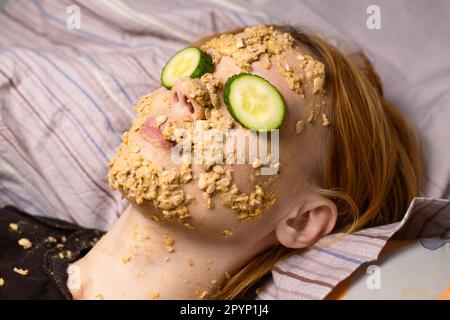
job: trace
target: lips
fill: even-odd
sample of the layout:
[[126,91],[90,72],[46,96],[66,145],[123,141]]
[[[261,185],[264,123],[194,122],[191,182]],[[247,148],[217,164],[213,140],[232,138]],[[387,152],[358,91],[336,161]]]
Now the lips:
[[150,116],[143,125],[140,130],[143,135],[150,140],[156,144],[164,148],[169,149],[173,147],[174,143],[165,139],[163,134],[162,133],[162,126],[164,125],[159,125],[159,128],[156,119],[154,116]]

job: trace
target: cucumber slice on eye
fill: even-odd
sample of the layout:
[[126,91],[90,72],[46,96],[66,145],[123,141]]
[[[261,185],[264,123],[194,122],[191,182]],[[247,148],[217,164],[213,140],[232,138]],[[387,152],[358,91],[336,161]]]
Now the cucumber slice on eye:
[[187,76],[194,78],[199,78],[204,74],[213,71],[213,63],[211,57],[203,51],[195,47],[189,47],[179,51],[173,56],[172,56],[163,69],[161,75],[161,79],[162,85],[168,89],[172,88],[176,80],[182,77]]
[[285,103],[280,93],[270,82],[259,76],[246,73],[240,73],[229,78],[224,87],[224,101],[227,106],[228,110],[235,120],[240,123],[243,127],[257,131],[267,131],[279,128],[283,121],[285,114]]

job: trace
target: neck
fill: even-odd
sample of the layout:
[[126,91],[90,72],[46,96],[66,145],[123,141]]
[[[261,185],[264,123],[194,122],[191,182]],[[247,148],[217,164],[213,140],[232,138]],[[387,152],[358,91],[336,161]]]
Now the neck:
[[[226,279],[238,270],[254,256],[270,246],[273,240],[273,235],[245,243],[235,241],[226,238],[212,239],[179,223],[162,223],[155,221],[144,211],[137,207],[130,205],[115,225],[84,258],[74,263],[79,269],[80,289],[71,289],[74,299],[188,299],[209,298]],[[69,278],[70,284],[75,282]]]

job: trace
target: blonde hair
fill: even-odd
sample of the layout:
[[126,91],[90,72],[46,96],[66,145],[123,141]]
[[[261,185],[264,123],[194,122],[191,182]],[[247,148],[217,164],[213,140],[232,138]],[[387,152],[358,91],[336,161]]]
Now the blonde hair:
[[[411,199],[419,194],[421,171],[420,155],[417,139],[413,128],[396,108],[384,98],[380,79],[367,57],[361,52],[348,56],[343,55],[338,49],[316,36],[290,26],[273,26],[279,30],[290,33],[296,41],[308,47],[325,66],[326,72],[326,92],[331,98],[331,110],[332,125],[327,136],[328,143],[323,166],[319,168],[320,178],[316,190],[334,201],[338,209],[338,218],[334,231],[343,232],[352,232],[360,229],[400,221]],[[276,262],[299,251],[284,247],[280,244],[258,255],[227,281],[223,288],[213,296],[217,299],[233,299],[241,297],[249,287],[253,286],[270,271]],[[199,46],[216,35],[198,40],[194,45]],[[243,28],[227,32],[235,34],[243,31]]]

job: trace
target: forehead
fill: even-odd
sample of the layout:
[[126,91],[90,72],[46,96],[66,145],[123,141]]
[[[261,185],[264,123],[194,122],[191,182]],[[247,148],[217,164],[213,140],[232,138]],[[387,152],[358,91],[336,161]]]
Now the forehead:
[[260,76],[267,80],[279,90],[287,104],[288,112],[296,117],[304,117],[306,112],[324,102],[325,66],[314,57],[310,49],[292,38],[290,34],[280,32],[270,26],[258,26],[247,29],[243,32],[235,34],[224,34],[212,39],[203,45],[202,49],[207,51],[213,57],[215,64],[214,76],[224,84],[232,75],[243,72],[255,74]]

